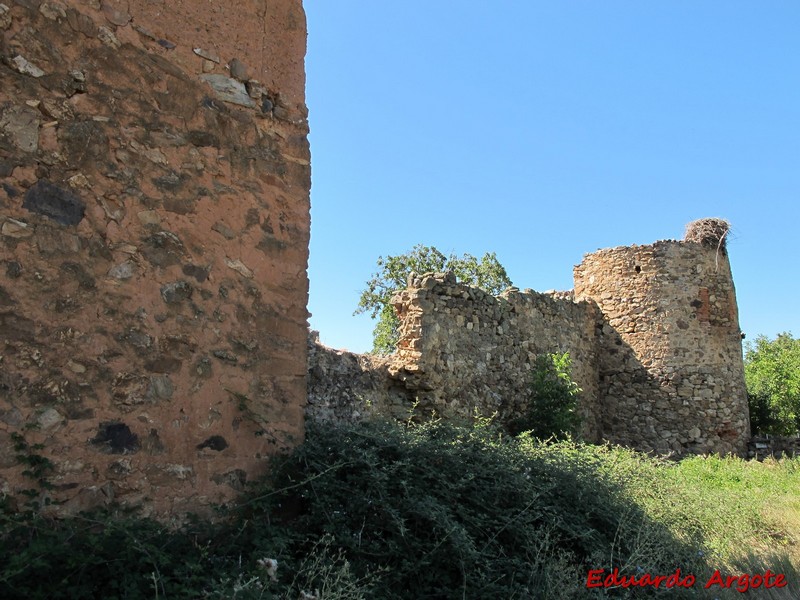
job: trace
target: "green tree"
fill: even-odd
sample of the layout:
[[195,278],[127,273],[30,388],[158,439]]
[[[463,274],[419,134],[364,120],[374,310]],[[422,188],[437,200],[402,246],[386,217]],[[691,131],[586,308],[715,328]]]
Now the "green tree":
[[362,291],[355,314],[369,313],[372,318],[378,320],[373,333],[373,352],[379,354],[388,354],[394,352],[399,338],[399,320],[390,302],[392,297],[398,292],[406,288],[408,277],[412,272],[419,274],[452,271],[460,282],[479,288],[495,296],[512,284],[504,268],[497,259],[495,253],[486,253],[479,259],[469,254],[446,256],[433,246],[417,245],[409,252],[396,256],[379,257],[377,261],[378,271],[367,281],[366,288]]
[[782,435],[790,435],[800,431],[800,339],[794,339],[790,333],[781,333],[772,341],[762,334],[746,346],[745,359],[745,376],[750,405],[751,425],[754,431]]
[[568,352],[537,355],[534,361],[530,389],[530,396],[527,414],[509,425],[509,430],[515,434],[528,431],[535,437],[544,440],[551,438],[560,439],[570,436],[576,436],[579,432],[581,420],[577,410],[581,390],[571,377],[571,360]]

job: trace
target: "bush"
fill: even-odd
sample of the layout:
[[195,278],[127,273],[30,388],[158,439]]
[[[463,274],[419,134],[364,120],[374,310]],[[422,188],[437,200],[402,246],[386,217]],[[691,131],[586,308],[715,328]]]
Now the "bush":
[[514,433],[529,431],[535,437],[542,440],[567,438],[577,435],[580,427],[580,418],[577,412],[577,405],[581,391],[579,387],[571,378],[571,359],[567,352],[538,355],[535,360],[532,371],[527,415],[509,424],[509,429]]
[[[192,520],[175,530],[153,521],[113,513],[54,520],[31,513],[16,515],[0,512],[0,599],[279,599],[302,600],[546,598],[551,600],[661,597],[738,598],[738,592],[705,592],[702,584],[711,572],[707,560],[732,572],[753,572],[769,567],[796,583],[797,572],[784,554],[765,558],[764,550],[795,547],[800,514],[796,502],[800,460],[764,463],[700,457],[677,463],[649,459],[631,450],[584,445],[569,441],[543,444],[529,433],[511,437],[483,421],[470,429],[436,422],[405,426],[383,422],[342,428],[310,427],[305,445],[274,462],[271,477],[254,485],[235,507],[221,508],[217,522]],[[589,569],[615,569],[624,575],[694,573],[698,584],[687,590],[640,588],[586,589]],[[796,584],[764,597],[797,598]],[[775,516],[764,514],[765,498],[776,502]],[[743,547],[755,551],[754,556],[738,556]]]
[[[375,575],[377,581],[369,597],[378,599],[457,598],[590,598],[584,585],[588,568],[617,568],[629,575],[645,568],[658,572],[701,568],[697,542],[678,540],[622,494],[617,482],[604,471],[604,451],[567,442],[544,446],[526,434],[512,439],[490,427],[465,429],[438,422],[404,428],[393,424],[365,425],[344,429],[312,429],[305,445],[280,467],[277,478],[247,501],[248,519],[261,524],[277,510],[288,514],[284,525],[315,540],[330,535],[343,550],[357,576]],[[613,597],[637,597],[636,591],[612,591]]]

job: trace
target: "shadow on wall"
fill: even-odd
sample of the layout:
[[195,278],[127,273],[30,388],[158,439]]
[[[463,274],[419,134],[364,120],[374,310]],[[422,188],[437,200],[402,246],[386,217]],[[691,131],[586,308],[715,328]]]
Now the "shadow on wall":
[[639,359],[636,352],[606,321],[602,326],[603,332],[597,336],[604,350],[599,353],[600,360],[599,369],[602,374],[599,384],[599,392],[603,402],[600,418],[604,439],[612,443],[659,455],[705,454],[709,453],[742,454],[742,431],[737,431],[731,419],[717,412],[716,401],[709,396],[690,396],[694,391],[689,386],[691,382],[705,383],[714,376],[699,370],[689,375],[690,381],[681,386],[681,375],[654,375]]
[[716,453],[745,455],[750,433],[735,293],[725,247],[693,241],[662,241],[646,246],[617,247],[590,254],[575,269],[575,292],[541,293],[513,288],[496,297],[457,282],[452,274],[429,274],[415,278],[392,301],[401,322],[398,352],[383,359],[326,349],[314,341],[310,352],[308,417],[317,420],[351,421],[374,415],[405,419],[411,414],[463,420],[476,416],[494,416],[505,424],[527,413],[530,394],[531,370],[537,355],[568,351],[572,361],[572,377],[582,390],[579,408],[583,419],[582,438],[592,442],[607,441],[658,454]]
[[406,388],[401,381],[392,376],[393,357],[383,357],[366,354],[359,354],[327,347],[320,342],[318,332],[312,330],[309,334],[308,361],[308,403],[306,407],[306,417],[312,421],[339,424],[355,423],[364,419],[378,417],[406,420],[413,414],[416,400],[414,392]]

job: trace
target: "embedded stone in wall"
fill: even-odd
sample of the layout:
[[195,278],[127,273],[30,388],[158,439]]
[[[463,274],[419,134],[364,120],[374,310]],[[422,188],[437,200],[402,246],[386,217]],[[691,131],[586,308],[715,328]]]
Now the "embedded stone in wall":
[[40,114],[32,108],[25,106],[16,106],[3,111],[0,121],[0,128],[8,138],[14,146],[23,152],[32,153],[38,151],[39,138]]
[[200,77],[209,84],[213,89],[217,98],[223,101],[253,109],[256,105],[255,101],[250,97],[244,84],[230,77],[225,76],[221,74],[205,74]]
[[127,454],[136,453],[140,448],[138,436],[132,432],[129,426],[120,422],[111,422],[107,423],[101,423],[98,433],[92,440],[92,444],[102,451],[114,454]]
[[60,188],[45,180],[41,179],[29,189],[25,194],[22,208],[45,216],[62,225],[77,225],[84,217],[86,207],[83,201],[69,190]]

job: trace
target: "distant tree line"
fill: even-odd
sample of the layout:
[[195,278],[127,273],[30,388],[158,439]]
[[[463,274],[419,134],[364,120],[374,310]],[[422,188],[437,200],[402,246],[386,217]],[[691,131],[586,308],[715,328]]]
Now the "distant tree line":
[[793,435],[800,432],[800,340],[785,332],[771,340],[762,334],[752,342],[747,344],[745,354],[745,374],[750,410],[751,428],[754,433],[782,435]]

